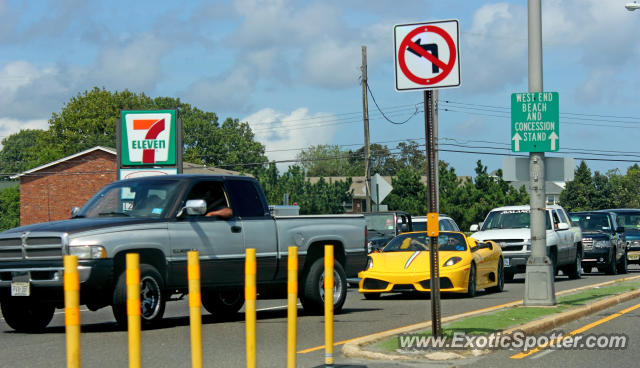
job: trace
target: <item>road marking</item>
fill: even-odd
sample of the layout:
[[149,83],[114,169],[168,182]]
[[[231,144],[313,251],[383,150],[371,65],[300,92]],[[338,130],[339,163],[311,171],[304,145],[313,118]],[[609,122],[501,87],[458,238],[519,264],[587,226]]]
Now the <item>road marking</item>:
[[[611,280],[596,284],[592,284],[579,287],[572,289],[556,292],[556,296],[583,290],[589,288],[605,286],[614,283],[628,281],[640,278],[640,276],[632,276],[618,279]],[[400,327],[371,334],[353,338],[336,342],[332,345],[337,346],[342,345],[356,340],[368,338],[378,335],[389,334],[395,331],[400,331],[416,326],[421,325],[425,322],[419,323]],[[515,301],[509,302],[495,306],[488,307],[452,316],[446,318],[455,319],[460,318],[470,313],[474,315],[481,313],[520,304],[524,301],[521,299]],[[298,354],[304,354],[324,349],[324,345],[319,346],[297,351]]]
[[549,342],[529,351],[516,354],[510,357],[512,359],[521,359],[527,357],[536,353],[571,336],[579,334],[599,325],[607,322],[621,316],[634,310],[640,308],[640,303],[633,306],[612,314],[608,316],[572,331],[568,334],[550,341]]
[[[289,306],[284,305],[284,306],[269,307],[257,309],[256,311],[264,311],[278,309],[285,309]],[[298,302],[297,306],[301,306],[300,302],[299,304]]]

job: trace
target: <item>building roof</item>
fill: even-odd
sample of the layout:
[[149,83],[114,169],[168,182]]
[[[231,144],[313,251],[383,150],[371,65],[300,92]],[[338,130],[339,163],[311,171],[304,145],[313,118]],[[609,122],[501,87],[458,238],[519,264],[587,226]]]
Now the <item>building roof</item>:
[[[56,165],[90,153],[96,151],[101,151],[117,156],[117,150],[113,148],[101,146],[97,146],[60,159],[34,168],[16,175],[9,177],[12,179],[16,179],[21,177]],[[212,166],[200,165],[192,163],[183,162],[183,174],[205,174],[228,175],[239,175],[252,176],[249,174],[241,174],[240,172],[218,168]]]
[[21,173],[10,177],[12,179],[16,179],[21,177],[41,170],[58,164],[87,154],[96,151],[103,151],[107,153],[113,154],[115,156],[117,152],[115,149],[101,146],[95,146],[95,147],[88,149],[66,157],[60,159],[37,167]]

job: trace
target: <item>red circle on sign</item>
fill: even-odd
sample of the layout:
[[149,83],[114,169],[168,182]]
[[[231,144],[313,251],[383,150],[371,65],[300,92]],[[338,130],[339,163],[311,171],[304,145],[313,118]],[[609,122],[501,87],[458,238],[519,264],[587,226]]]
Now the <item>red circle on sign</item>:
[[[398,63],[403,73],[408,79],[417,84],[428,85],[438,83],[448,76],[452,70],[456,60],[456,48],[453,40],[449,34],[441,28],[436,26],[426,26],[422,27],[419,27],[410,32],[403,40],[400,46],[398,54]],[[412,73],[406,65],[405,56],[406,49],[411,47],[408,45],[412,42],[412,38],[423,32],[432,32],[437,34],[445,40],[449,49],[449,60],[447,64],[439,65],[442,69],[441,73],[432,78],[421,78]]]

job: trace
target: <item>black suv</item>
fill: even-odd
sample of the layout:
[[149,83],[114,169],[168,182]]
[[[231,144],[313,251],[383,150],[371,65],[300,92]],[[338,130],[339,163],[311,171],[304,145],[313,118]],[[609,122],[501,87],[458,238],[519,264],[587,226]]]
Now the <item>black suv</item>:
[[619,225],[624,227],[625,231],[625,236],[627,244],[627,255],[628,263],[633,264],[633,263],[640,264],[640,209],[609,209],[602,211],[614,212],[617,216],[617,220]]
[[570,212],[571,221],[580,227],[582,231],[582,240],[584,255],[582,262],[583,273],[587,273],[592,271],[593,267],[597,267],[600,272],[604,272],[608,274],[627,273],[627,256],[625,234],[625,228],[618,225],[616,214],[612,212],[598,211],[588,211],[584,212]]

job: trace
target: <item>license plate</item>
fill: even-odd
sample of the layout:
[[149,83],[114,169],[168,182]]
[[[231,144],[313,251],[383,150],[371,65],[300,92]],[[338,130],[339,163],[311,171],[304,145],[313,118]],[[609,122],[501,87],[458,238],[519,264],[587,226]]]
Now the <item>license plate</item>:
[[30,296],[30,286],[29,282],[12,282],[11,285],[11,296]]
[[628,260],[636,260],[640,259],[640,254],[634,253],[636,254],[628,254]]
[[510,265],[510,259],[506,258],[504,260],[504,265],[505,267],[509,267]]

